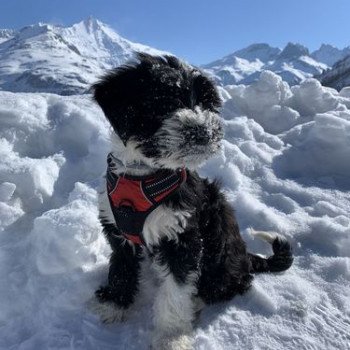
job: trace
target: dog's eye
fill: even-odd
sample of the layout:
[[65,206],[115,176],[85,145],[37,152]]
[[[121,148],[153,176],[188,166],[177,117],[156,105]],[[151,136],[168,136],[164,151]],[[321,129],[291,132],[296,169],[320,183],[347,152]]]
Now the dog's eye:
[[178,98],[171,96],[166,96],[168,97],[159,98],[156,104],[151,107],[153,107],[152,112],[157,118],[161,118],[161,119],[179,109],[186,108],[186,106],[184,102],[179,98]]

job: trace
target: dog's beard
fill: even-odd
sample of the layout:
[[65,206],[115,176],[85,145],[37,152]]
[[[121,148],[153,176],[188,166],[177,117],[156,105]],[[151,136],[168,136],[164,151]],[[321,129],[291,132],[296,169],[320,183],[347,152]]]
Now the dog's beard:
[[195,169],[206,160],[215,154],[220,150],[223,133],[221,123],[218,114],[207,110],[203,111],[200,107],[196,107],[195,110],[187,109],[179,109],[168,118],[164,120],[162,125],[154,135],[154,136],[147,140],[139,140],[137,149],[143,154],[150,166],[157,168],[163,168],[176,169],[180,167],[185,167],[191,169]]

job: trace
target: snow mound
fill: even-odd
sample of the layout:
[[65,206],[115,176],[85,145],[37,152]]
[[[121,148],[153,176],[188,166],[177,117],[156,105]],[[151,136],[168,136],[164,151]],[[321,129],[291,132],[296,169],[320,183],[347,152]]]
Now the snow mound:
[[339,104],[338,99],[334,95],[334,91],[324,88],[320,83],[320,82],[314,79],[309,79],[297,86],[292,87],[293,96],[289,102],[290,106],[295,109],[303,116],[313,116],[317,113],[321,113],[334,110],[338,108]]
[[344,112],[333,111],[321,114],[317,114],[312,122],[300,125],[286,134],[286,138],[291,146],[285,149],[281,155],[275,159],[275,166],[280,175],[286,177],[293,177],[318,178],[323,182],[333,187],[335,181],[350,189],[350,163],[344,160],[350,159],[350,111]]
[[[219,179],[227,198],[235,209],[242,233],[250,251],[270,255],[272,247],[250,235],[250,229],[276,231],[286,236],[292,242],[296,262],[286,273],[257,275],[252,289],[246,294],[227,303],[206,307],[200,317],[195,333],[195,349],[282,349],[308,348],[323,350],[347,348],[349,343],[350,291],[350,165],[350,97],[346,90],[339,94],[335,90],[323,87],[315,79],[291,88],[278,76],[270,72],[263,72],[258,80],[250,86],[232,86],[219,90],[225,102],[222,113],[225,135],[222,151],[199,169],[202,176]],[[106,156],[109,150],[109,128],[99,108],[94,105],[90,96],[65,96],[0,92],[0,284],[0,349],[65,349],[84,350],[107,349],[148,349],[150,343],[153,288],[139,299],[127,322],[108,326],[101,324],[86,306],[97,287],[106,282],[110,250],[102,235],[97,212],[97,193],[106,165]]]
[[[281,78],[272,72],[268,71],[262,72],[258,81],[248,86],[238,85],[225,87],[232,96],[230,103],[236,106],[238,114],[245,115],[255,120],[263,126],[266,131],[276,134],[289,129],[296,124],[299,114],[297,111],[293,110],[287,106],[288,99],[293,95],[287,83],[283,82]],[[230,110],[228,110],[228,118],[231,115]]]
[[68,204],[57,209],[50,210],[34,220],[34,225],[31,235],[31,241],[38,271],[42,274],[62,274],[78,268],[89,270],[94,266],[99,258],[98,254],[102,239],[99,222],[97,218],[97,195],[96,191],[81,183],[77,182],[74,189],[70,194],[68,200]]

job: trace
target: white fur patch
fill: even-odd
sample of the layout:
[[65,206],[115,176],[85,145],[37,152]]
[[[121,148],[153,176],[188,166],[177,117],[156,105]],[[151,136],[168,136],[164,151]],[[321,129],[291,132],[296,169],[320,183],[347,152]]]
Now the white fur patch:
[[192,215],[190,212],[186,211],[175,210],[171,208],[164,205],[160,205],[160,206],[150,213],[146,219],[143,229],[143,237],[145,242],[148,247],[159,244],[160,240],[165,237],[171,240],[178,240],[178,234],[183,233],[187,225],[187,220]]
[[178,284],[175,280],[172,274],[168,274],[164,279],[158,291],[154,305],[154,321],[155,329],[152,340],[153,349],[191,349],[191,343],[192,323],[195,317],[194,296],[197,290],[195,285],[197,277],[196,274],[191,275],[185,284]]
[[[135,176],[140,176],[147,175],[155,171],[151,165],[152,165],[148,158],[145,157],[138,149],[139,143],[131,138],[131,139],[126,142],[125,146],[116,133],[112,132],[110,137],[112,145],[112,150],[113,156],[120,160],[124,166],[119,168],[113,169],[116,174],[125,173]],[[140,164],[140,167],[135,167],[135,164]],[[128,167],[128,164],[132,164],[132,167]]]
[[190,336],[186,334],[180,334],[169,336],[165,336],[162,334],[160,334],[160,338],[153,338],[151,349],[154,350],[193,350],[193,338]]
[[253,237],[257,237],[271,244],[272,244],[277,237],[281,237],[278,233],[271,231],[256,231],[250,227],[249,232]]

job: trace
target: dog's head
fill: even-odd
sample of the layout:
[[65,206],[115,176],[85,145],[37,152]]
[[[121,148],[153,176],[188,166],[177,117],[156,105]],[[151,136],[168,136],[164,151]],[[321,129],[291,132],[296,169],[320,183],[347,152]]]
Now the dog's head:
[[155,168],[167,168],[174,169],[185,166],[193,169],[219,150],[221,140],[223,136],[218,110],[221,105],[218,93],[212,82],[199,70],[184,63],[172,56],[158,57],[145,54],[138,54],[137,61],[133,64],[125,65],[115,69],[105,76],[93,86],[95,99],[101,107],[115,132],[123,142],[126,148],[131,148],[138,159]]

